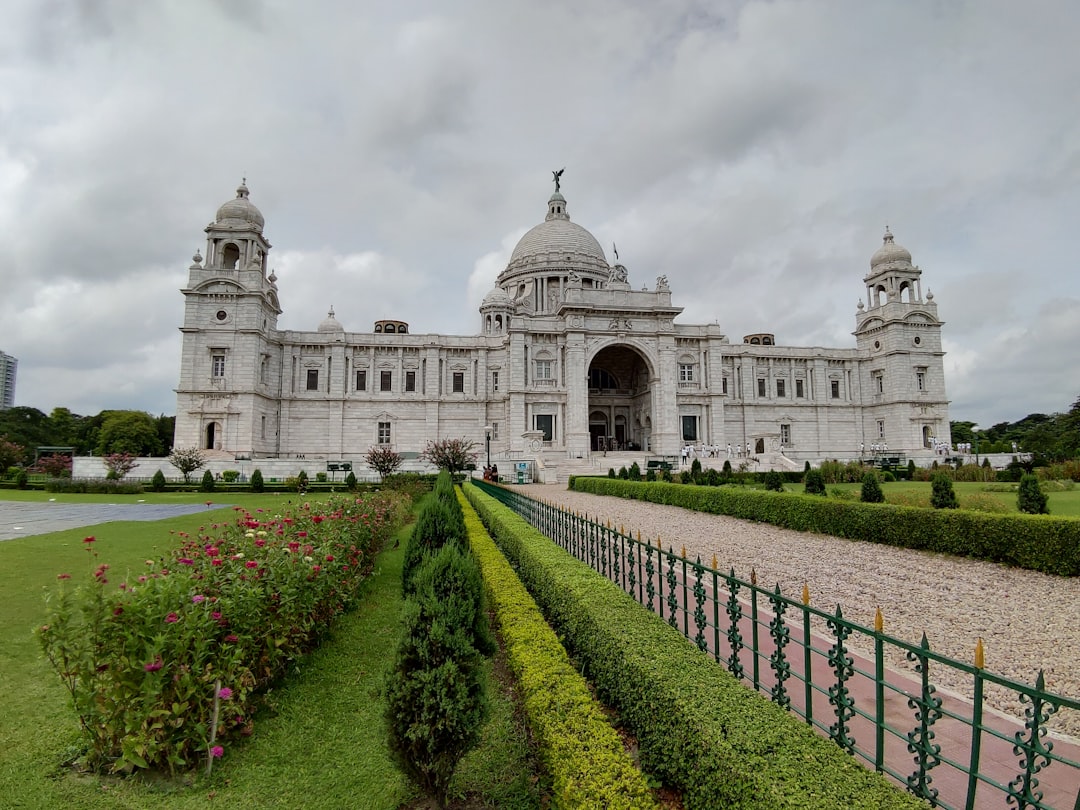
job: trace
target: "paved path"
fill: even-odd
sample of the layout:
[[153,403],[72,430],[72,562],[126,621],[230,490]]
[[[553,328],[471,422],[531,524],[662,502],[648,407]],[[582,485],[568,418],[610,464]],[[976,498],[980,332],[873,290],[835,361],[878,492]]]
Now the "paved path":
[[[24,502],[0,501],[0,541],[116,521],[154,521],[207,510],[207,506],[200,504],[80,504],[49,502]],[[214,504],[218,508],[226,504]]]

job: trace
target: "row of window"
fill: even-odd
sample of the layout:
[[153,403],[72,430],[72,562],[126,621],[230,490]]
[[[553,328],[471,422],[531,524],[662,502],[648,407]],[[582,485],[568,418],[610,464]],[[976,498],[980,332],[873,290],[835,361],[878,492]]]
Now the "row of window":
[[[389,370],[378,371],[378,392],[393,392],[393,372]],[[306,374],[306,381],[305,386],[307,391],[319,391],[319,369],[307,369]],[[359,368],[355,373],[355,391],[368,391],[368,370]],[[417,391],[417,371],[407,370],[404,374],[404,391],[408,393]],[[453,393],[464,393],[465,377],[464,372],[452,372],[451,389]],[[498,372],[492,372],[492,378],[493,390],[498,391]]]

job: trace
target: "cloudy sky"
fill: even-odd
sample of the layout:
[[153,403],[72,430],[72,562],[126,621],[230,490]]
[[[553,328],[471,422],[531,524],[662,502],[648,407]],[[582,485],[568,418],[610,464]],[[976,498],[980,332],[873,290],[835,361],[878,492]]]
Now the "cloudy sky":
[[771,331],[783,345],[849,346],[863,278],[886,225],[912,254],[943,318],[951,418],[989,424],[1068,408],[1080,393],[1080,285],[1075,234],[1080,220],[1080,5],[1073,0],[768,0],[472,0],[383,3],[329,0],[6,0],[0,34],[0,349],[19,358],[16,404],[91,414],[110,407],[174,414],[184,287],[193,252],[205,248],[204,228],[244,176],[264,217],[281,296],[283,328],[314,329],[331,305],[348,331],[366,331],[381,316],[407,320],[413,332],[475,333],[478,306],[521,234],[544,218],[552,170],[566,166],[563,184],[571,218],[617,249],[635,287],[667,274],[684,323],[718,322],[734,342],[748,332]]

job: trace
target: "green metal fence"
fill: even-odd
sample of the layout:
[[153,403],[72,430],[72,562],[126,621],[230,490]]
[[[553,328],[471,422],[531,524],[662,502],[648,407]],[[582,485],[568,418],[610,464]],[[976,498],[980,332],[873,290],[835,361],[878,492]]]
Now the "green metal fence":
[[[839,605],[832,613],[812,606],[806,588],[799,600],[758,585],[753,574],[749,582],[701,562],[651,544],[627,532],[499,486],[473,480],[477,487],[501,502],[578,559],[617,584],[746,683],[798,715],[852,755],[936,806],[953,810],[1000,806],[1020,810],[1080,808],[1080,748],[1048,738],[1047,721],[1060,710],[1080,710],[1080,700],[1047,691],[1041,671],[1033,687],[984,670],[980,643],[971,665],[931,651],[925,636],[918,645],[884,634],[879,612],[874,629],[844,619]],[[987,709],[987,688],[1017,696],[1024,707],[1024,721],[1012,720]],[[955,669],[971,679],[970,693],[962,697],[937,689],[930,674],[938,667]],[[914,678],[886,667],[886,657],[900,653],[913,665]]]

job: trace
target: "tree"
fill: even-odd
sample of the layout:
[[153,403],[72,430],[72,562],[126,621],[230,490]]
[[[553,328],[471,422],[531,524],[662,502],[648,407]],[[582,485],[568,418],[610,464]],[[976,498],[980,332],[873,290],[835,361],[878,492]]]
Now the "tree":
[[24,448],[23,464],[32,461],[32,449],[44,445],[52,446],[56,444],[52,439],[47,416],[40,410],[23,406],[18,406],[0,410],[0,436],[4,436],[10,441]]
[[139,411],[110,411],[103,419],[96,450],[102,456],[114,453],[129,453],[136,456],[150,456],[160,454],[162,449],[155,420],[147,413]]
[[43,456],[35,463],[34,468],[38,471],[53,478],[70,478],[72,473],[72,467],[73,463],[71,455],[58,453]]
[[943,473],[937,473],[932,478],[932,484],[931,505],[935,508],[940,509],[945,508],[954,509],[959,507],[958,501],[953,488],[953,484],[951,478],[947,475]]
[[0,478],[9,470],[7,469],[20,463],[25,457],[25,451],[24,447],[9,440],[0,434]]
[[166,480],[162,471],[159,468],[154,474],[151,480],[151,489],[155,492],[163,492],[166,486]]
[[478,455],[476,442],[462,438],[449,438],[436,441],[430,441],[421,453],[420,458],[439,468],[448,470],[452,475],[465,469],[476,462]]
[[364,457],[365,463],[377,472],[384,478],[398,470],[402,465],[404,460],[403,456],[395,451],[388,445],[371,446]]
[[804,477],[804,490],[805,494],[810,494],[826,496],[826,487],[823,475],[819,470],[812,469],[807,471]]
[[1020,481],[1018,492],[1018,507],[1021,512],[1032,514],[1048,514],[1049,510],[1047,505],[1048,497],[1041,489],[1038,479],[1034,474],[1024,474]]
[[784,492],[784,483],[782,474],[775,470],[769,470],[764,477],[765,490],[771,491]]
[[105,455],[104,460],[107,471],[106,478],[110,480],[121,480],[136,467],[138,466],[135,456],[129,453],[116,453]]
[[183,476],[185,483],[190,483],[190,477],[191,473],[201,468],[205,465],[205,460],[201,452],[198,448],[174,448],[168,459],[170,464],[179,470]]
[[169,453],[172,449],[175,430],[175,416],[168,416],[161,414],[154,420],[158,438],[164,453]]
[[883,503],[885,499],[876,475],[872,472],[868,471],[863,478],[861,488],[861,501],[867,503]]
[[264,491],[264,479],[260,469],[256,468],[253,472],[250,479],[250,487],[252,492],[260,493]]
[[200,492],[215,492],[215,481],[214,476],[210,469],[206,469],[203,474],[200,486]]

